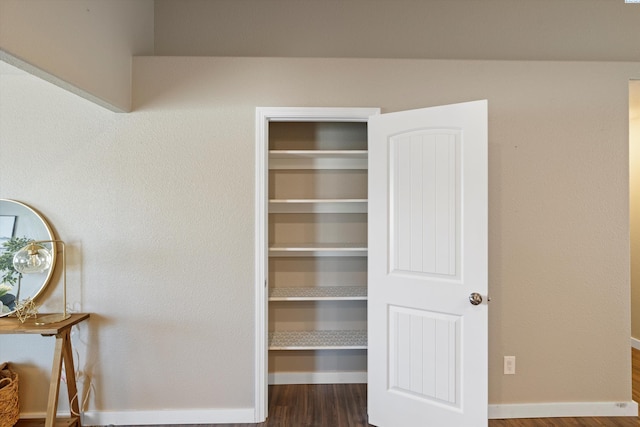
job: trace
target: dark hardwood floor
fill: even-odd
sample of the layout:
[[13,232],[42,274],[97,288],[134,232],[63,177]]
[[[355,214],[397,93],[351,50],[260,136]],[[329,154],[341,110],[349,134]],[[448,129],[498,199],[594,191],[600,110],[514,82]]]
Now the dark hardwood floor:
[[[333,385],[292,385],[270,386],[269,393],[269,417],[266,422],[255,424],[219,424],[215,427],[374,427],[367,423],[366,400],[366,384]],[[548,418],[489,420],[489,427],[640,427],[640,417],[584,417],[582,418]],[[638,402],[640,398],[640,351],[632,350],[633,368],[633,399]],[[425,423],[424,427],[463,427],[461,426],[438,426]],[[401,427],[421,427],[423,426],[397,426]]]
[[[351,384],[349,385],[299,385],[271,386],[269,392],[269,417],[266,423],[252,424],[224,424],[217,427],[374,427],[367,423],[366,408],[366,384]],[[604,426],[615,427],[640,427],[640,418],[634,417],[604,417],[602,418],[556,418],[489,420],[489,427],[600,427]],[[423,427],[459,427],[457,426],[440,426],[430,425],[425,423]],[[638,369],[640,374],[640,355],[638,355]],[[397,426],[401,427],[422,427],[420,426]]]
[[640,350],[632,349],[632,397],[635,402],[640,402]]
[[[265,423],[253,424],[225,424],[218,427],[374,427],[366,422],[366,385],[362,384],[354,385],[300,385],[274,386],[270,387],[269,418]],[[605,427],[640,427],[640,418],[634,417],[601,417],[599,418],[549,418],[490,420],[489,427]],[[458,427],[456,426],[431,426],[425,423],[424,427]]]

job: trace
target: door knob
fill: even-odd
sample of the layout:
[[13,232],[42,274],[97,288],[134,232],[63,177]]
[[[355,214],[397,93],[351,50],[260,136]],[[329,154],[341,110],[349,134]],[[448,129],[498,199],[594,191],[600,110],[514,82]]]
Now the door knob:
[[471,293],[469,297],[469,300],[472,305],[477,305],[481,304],[483,300],[482,296],[478,293],[474,292],[475,293]]

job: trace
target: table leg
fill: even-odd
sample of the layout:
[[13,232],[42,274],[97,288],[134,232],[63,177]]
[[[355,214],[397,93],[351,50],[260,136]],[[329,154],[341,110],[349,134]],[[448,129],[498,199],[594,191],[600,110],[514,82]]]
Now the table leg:
[[56,336],[53,359],[52,371],[51,375],[49,393],[45,423],[45,427],[54,427],[56,420],[56,416],[62,367],[63,354],[63,350],[65,342],[65,337],[68,337],[69,332],[68,330]]
[[69,331],[66,332],[63,347],[63,358],[64,362],[67,388],[69,400],[69,405],[72,418],[73,417],[77,417],[77,426],[81,427],[80,412],[80,397],[78,394],[73,357],[71,338],[70,339]]

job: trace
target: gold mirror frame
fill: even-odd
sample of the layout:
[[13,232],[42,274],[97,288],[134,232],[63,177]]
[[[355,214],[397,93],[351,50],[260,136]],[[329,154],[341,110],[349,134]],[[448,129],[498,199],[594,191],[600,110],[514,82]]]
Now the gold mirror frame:
[[[21,202],[8,199],[0,199],[0,217],[4,217],[4,227],[0,229],[0,254],[2,254],[4,249],[2,244],[9,238],[18,238],[25,237],[31,240],[55,240],[54,234],[50,226],[46,220],[41,214],[31,207]],[[22,276],[21,282],[20,300],[25,300],[27,298],[34,300],[42,294],[51,280],[55,269],[56,261],[56,252],[51,243],[46,245],[51,251],[53,257],[51,266],[46,272],[39,274],[33,274]],[[0,312],[0,318],[15,313],[15,309],[4,313]],[[7,230],[12,224],[11,236],[1,234],[8,234]],[[0,271],[0,282],[1,282],[4,270]],[[14,291],[18,290],[14,286]]]

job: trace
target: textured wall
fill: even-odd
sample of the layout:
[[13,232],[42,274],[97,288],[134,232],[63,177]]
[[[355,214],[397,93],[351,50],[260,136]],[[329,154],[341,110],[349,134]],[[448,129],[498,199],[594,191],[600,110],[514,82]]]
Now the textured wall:
[[[628,78],[640,77],[640,63],[519,62],[473,61],[139,57],[134,60],[134,113],[116,115],[25,75],[0,79],[0,157],[13,159],[0,167],[0,197],[22,200],[45,212],[59,233],[71,245],[69,289],[76,308],[97,314],[77,335],[81,369],[96,387],[89,401],[90,411],[192,410],[196,408],[249,408],[253,406],[254,122],[255,106],[375,106],[387,112],[485,98],[489,100],[490,290],[490,403],[630,401],[629,337]],[[0,358],[21,362],[27,387],[43,380],[49,349],[32,336],[28,356],[18,348],[27,338],[2,337]],[[44,392],[31,388],[25,411],[43,410]],[[502,356],[518,356],[518,374],[502,376]],[[47,172],[47,180],[31,182],[20,175],[27,169]],[[31,161],[23,158],[24,143],[36,143],[41,151]]]

